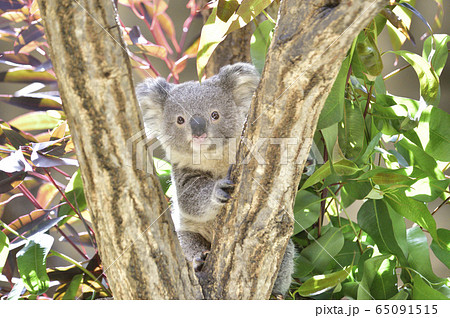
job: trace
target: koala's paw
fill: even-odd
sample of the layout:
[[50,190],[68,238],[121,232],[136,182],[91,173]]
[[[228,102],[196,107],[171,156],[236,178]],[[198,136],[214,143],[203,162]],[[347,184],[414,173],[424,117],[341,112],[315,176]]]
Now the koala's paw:
[[208,255],[210,251],[209,250],[205,250],[197,257],[193,260],[193,265],[194,271],[198,273],[199,272],[201,271]]
[[231,200],[231,193],[234,191],[235,185],[232,181],[227,178],[223,179],[220,179],[215,183],[213,195],[215,200],[220,203],[226,203],[230,198]]

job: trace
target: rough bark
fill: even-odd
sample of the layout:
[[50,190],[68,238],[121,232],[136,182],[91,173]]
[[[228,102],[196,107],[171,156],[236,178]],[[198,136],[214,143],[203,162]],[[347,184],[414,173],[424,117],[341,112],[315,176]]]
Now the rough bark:
[[[292,209],[303,166],[309,152],[320,112],[348,49],[358,33],[388,1],[384,0],[347,1],[329,0],[286,0],[281,3],[278,24],[268,54],[260,85],[253,99],[244,137],[248,145],[255,145],[252,153],[242,142],[239,148],[236,168],[232,175],[238,185],[232,201],[218,218],[212,250],[207,259],[201,281],[205,297],[212,299],[268,299],[294,223]],[[261,144],[262,138],[285,138],[285,148],[275,144],[281,139],[271,140]],[[261,157],[255,157],[256,149]],[[249,160],[246,165],[243,160]]]
[[116,20],[116,13],[112,1],[91,0],[79,1],[66,0],[54,1],[39,0],[39,5],[43,19],[53,64],[57,77],[65,112],[67,116],[81,169],[88,205],[91,212],[100,254],[115,299],[190,299],[203,297],[196,279],[188,267],[181,251],[158,179],[155,175],[147,175],[145,171],[133,168],[127,153],[130,139],[141,136],[142,126],[135,96],[129,59]]

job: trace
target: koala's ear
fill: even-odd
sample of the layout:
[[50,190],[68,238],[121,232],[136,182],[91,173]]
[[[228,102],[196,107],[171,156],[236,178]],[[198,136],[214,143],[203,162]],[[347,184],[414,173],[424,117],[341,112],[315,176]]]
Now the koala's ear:
[[236,105],[248,108],[250,105],[252,97],[258,85],[260,78],[259,74],[253,65],[246,63],[236,63],[236,64],[225,66],[221,68],[218,74],[220,84],[225,91],[231,91]]
[[136,86],[136,95],[143,115],[143,119],[147,137],[159,137],[162,133],[163,111],[165,102],[170,92],[172,84],[168,83],[165,79],[160,77],[156,78],[148,78],[143,82]]

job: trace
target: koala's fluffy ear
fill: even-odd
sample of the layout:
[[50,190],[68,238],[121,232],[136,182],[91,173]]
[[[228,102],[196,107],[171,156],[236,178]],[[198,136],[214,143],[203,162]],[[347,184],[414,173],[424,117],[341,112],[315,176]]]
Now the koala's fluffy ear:
[[220,84],[224,90],[232,92],[235,103],[240,107],[242,106],[248,108],[251,102],[252,96],[258,85],[260,78],[259,74],[253,65],[246,63],[236,63],[236,64],[225,66],[221,68],[218,75],[220,82]]
[[162,133],[161,123],[163,122],[163,112],[164,104],[170,92],[172,84],[167,83],[165,79],[160,77],[156,78],[148,78],[143,82],[136,86],[136,93],[138,101],[142,111],[144,124],[147,136],[148,137],[159,137]]

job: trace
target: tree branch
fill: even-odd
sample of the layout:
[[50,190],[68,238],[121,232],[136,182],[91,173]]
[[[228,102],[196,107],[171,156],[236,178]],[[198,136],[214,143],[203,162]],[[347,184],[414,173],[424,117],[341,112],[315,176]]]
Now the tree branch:
[[[237,158],[238,165],[232,175],[238,184],[232,201],[218,217],[215,236],[212,245],[212,250],[207,259],[201,281],[205,297],[212,299],[268,299],[287,244],[293,229],[293,204],[304,163],[309,152],[320,112],[337,75],[342,61],[353,40],[361,29],[389,2],[385,0],[346,1],[329,0],[325,1],[287,0],[281,2],[278,24],[270,47],[261,81],[253,100],[244,136],[245,145],[241,142]],[[284,148],[277,143],[284,143]],[[256,149],[259,156],[255,156]]]
[[93,221],[101,258],[115,299],[190,299],[203,297],[193,271],[189,270],[178,242],[159,182],[155,174],[148,175],[143,171],[132,167],[129,156],[143,155],[136,148],[131,155],[127,152],[131,141],[142,141],[144,137],[132,80],[130,63],[117,23],[113,1],[90,0],[78,1],[67,0],[51,1],[40,0],[39,5],[63,103],[75,145],[81,169],[86,197]]

